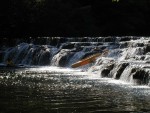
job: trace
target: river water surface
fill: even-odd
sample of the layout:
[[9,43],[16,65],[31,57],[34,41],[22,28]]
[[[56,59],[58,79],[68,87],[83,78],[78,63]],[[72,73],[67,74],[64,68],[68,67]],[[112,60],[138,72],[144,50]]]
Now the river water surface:
[[0,113],[92,113],[106,111],[115,112],[126,111],[138,113],[141,112],[141,113],[146,112],[146,113],[150,112],[150,87],[146,86],[135,86],[130,84],[124,83],[121,81],[108,78],[100,78],[100,76],[80,70],[73,70],[68,68],[48,67],[33,67],[35,68],[7,69],[0,69]]

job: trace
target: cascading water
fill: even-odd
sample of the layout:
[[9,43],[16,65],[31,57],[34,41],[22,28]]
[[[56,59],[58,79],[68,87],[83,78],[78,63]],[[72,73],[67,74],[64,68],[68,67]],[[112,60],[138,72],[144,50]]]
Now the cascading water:
[[[83,38],[63,38],[58,37],[50,39],[47,38],[46,45],[41,45],[38,43],[33,42],[32,44],[26,43],[21,43],[14,47],[0,48],[0,96],[0,113],[70,113],[94,113],[106,111],[111,112],[131,112],[135,113],[140,112],[149,113],[150,109],[150,61],[150,42],[149,38],[127,37],[99,37],[91,38],[87,37]],[[109,52],[107,56],[97,57],[96,62],[91,63],[89,64],[75,69],[70,67],[72,64],[78,61],[96,53],[101,53],[108,48]],[[13,67],[5,65],[7,59],[11,59],[17,65]]]
[[[150,72],[149,56],[146,55],[149,54],[150,50],[150,42],[149,38],[138,38],[140,39],[126,41],[120,42],[119,43],[121,46],[118,46],[121,48],[110,49],[110,52],[108,56],[106,56],[112,59],[110,60],[107,59],[109,58],[100,58],[96,61],[98,62],[89,70],[93,69],[94,71],[94,67],[98,68],[97,66],[99,66],[99,69],[98,73],[100,73],[102,77],[109,77],[122,80],[123,81],[135,84],[149,84]],[[103,63],[106,59],[107,63]],[[125,46],[122,47],[122,44],[123,45]]]
[[16,64],[27,65],[38,65],[42,66],[49,65],[63,67],[69,67],[74,63],[88,56],[97,53],[101,53],[105,48],[109,49],[109,54],[105,57],[99,57],[96,62],[92,67],[88,67],[88,71],[97,74],[102,77],[109,77],[132,83],[141,84],[150,84],[149,82],[150,70],[150,40],[149,38],[137,37],[96,37],[94,38],[86,37],[84,38],[66,38],[64,42],[63,39],[65,38],[59,38],[59,41],[55,42],[55,44],[50,43],[49,45],[37,45],[25,43],[20,44],[15,47],[8,48],[2,51],[4,57],[0,57],[2,62],[0,62],[5,64],[8,58],[13,60],[12,61]]

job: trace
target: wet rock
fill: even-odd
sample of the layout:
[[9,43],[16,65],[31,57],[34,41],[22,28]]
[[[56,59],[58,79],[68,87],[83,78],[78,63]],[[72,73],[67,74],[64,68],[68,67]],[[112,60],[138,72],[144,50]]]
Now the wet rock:
[[149,52],[150,52],[150,44],[147,44],[145,48],[145,54]]
[[149,81],[149,77],[150,75],[148,71],[144,68],[141,68],[137,66],[133,66],[129,65],[130,66],[126,67],[122,74],[121,73],[120,80],[131,83],[136,85],[140,85],[143,84],[144,85],[148,85]]
[[117,43],[112,42],[114,43],[109,43],[109,48],[112,49],[116,49],[120,47],[120,45],[121,44]]
[[88,42],[88,38],[83,38],[82,37],[81,42]]
[[146,55],[150,55],[150,52],[149,52],[147,53],[146,54]]
[[34,48],[33,51],[32,58],[31,65],[38,65],[39,57],[41,54],[39,54],[43,51],[39,48],[41,47],[36,47],[38,48]]
[[149,60],[150,62],[150,55],[146,55],[144,60]]
[[129,41],[133,38],[129,37],[122,37],[121,36],[120,41]]
[[131,75],[129,75],[134,77],[132,78],[138,81],[137,85],[138,84],[148,84],[149,82],[149,73],[142,69],[137,68],[133,68],[131,72]]
[[80,46],[75,46],[74,51],[74,52],[77,51],[75,52],[81,51],[84,49]]
[[120,44],[119,48],[126,48],[128,46],[128,42],[120,42],[122,43],[118,43]]
[[52,44],[53,42],[56,43],[52,45],[54,46],[63,45],[61,44],[66,43],[67,43],[67,39],[66,38],[62,38],[58,37],[58,38],[53,39]]
[[44,50],[40,56],[39,60],[38,65],[49,65],[50,63],[50,51],[46,50],[45,52]]
[[104,42],[115,42],[116,40],[116,38],[110,37],[106,37],[104,40]]
[[103,46],[99,49],[103,50],[107,48],[106,46]]
[[96,70],[94,69],[99,70],[98,73],[99,73],[101,77],[108,77],[109,74],[112,69],[114,68],[115,60],[111,58],[107,58],[99,57],[97,60],[96,64],[94,66],[97,68],[92,68],[89,70],[93,72],[94,71]]
[[60,38],[58,39],[58,43],[64,43],[68,41],[69,40],[65,37]]
[[98,43],[97,46],[102,45],[104,44],[102,43]]
[[70,58],[70,57],[74,55],[74,52],[70,52],[72,51],[66,49],[62,49],[61,51],[54,56],[51,62],[52,65],[57,66],[63,67],[67,66],[68,62]]
[[29,52],[24,59],[26,59],[22,62],[26,62],[28,64],[29,63],[31,65],[49,65],[50,63],[50,48],[47,47],[49,46],[45,46],[44,45],[40,46],[32,46],[32,48],[30,48]]
[[139,55],[137,55],[133,57],[135,60],[145,60],[145,55],[140,55],[142,56]]
[[69,56],[65,55],[61,57],[58,62],[58,66],[62,67],[66,66],[68,57]]
[[137,46],[140,47],[144,47],[144,43],[137,43]]
[[101,72],[101,76],[104,77],[108,77],[108,75],[110,72],[111,71],[107,68],[104,68]]
[[90,46],[92,44],[89,42],[85,42],[83,43],[76,43],[75,47],[76,46]]
[[112,69],[113,69],[114,65],[113,63],[111,64],[104,65],[104,66],[101,71],[101,76],[104,77],[108,77],[109,74]]
[[127,47],[133,47],[131,48],[135,47],[133,48],[140,47],[144,47],[146,45],[142,42],[131,41],[127,41],[129,42],[125,42],[127,43]]
[[124,70],[129,64],[130,63],[122,63],[118,64],[114,64],[116,65],[114,69],[112,71],[109,76],[110,76],[116,79],[119,79]]
[[73,49],[75,45],[74,43],[65,43],[67,44],[63,44],[61,48],[62,49]]
[[144,55],[144,48],[140,47],[136,47],[138,48],[128,48],[126,51],[125,50],[123,54],[126,56],[124,58],[127,60],[133,58],[131,59],[135,59],[137,55],[140,56],[140,55]]

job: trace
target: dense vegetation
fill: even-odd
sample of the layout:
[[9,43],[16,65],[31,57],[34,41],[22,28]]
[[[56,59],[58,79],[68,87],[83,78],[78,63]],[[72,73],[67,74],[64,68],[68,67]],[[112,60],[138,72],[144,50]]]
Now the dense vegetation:
[[0,37],[13,37],[44,36],[97,36],[120,35],[150,35],[149,29],[150,23],[150,0],[4,0],[0,4],[0,19],[1,17],[0,26]]

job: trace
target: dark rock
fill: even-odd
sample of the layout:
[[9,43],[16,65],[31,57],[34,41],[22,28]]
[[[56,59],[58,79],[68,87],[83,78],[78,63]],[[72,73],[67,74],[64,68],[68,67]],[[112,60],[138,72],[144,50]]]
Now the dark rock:
[[67,61],[67,54],[66,56],[62,56],[60,60],[59,61],[59,65],[60,67],[64,67],[66,65]]
[[144,54],[143,56],[141,56],[140,60],[144,60],[145,58]]
[[50,59],[51,55],[50,57],[50,52],[48,48],[44,46],[36,46],[38,47],[34,48],[32,54],[33,52],[31,59],[32,57],[31,64],[32,65],[49,65],[50,63]]
[[120,48],[125,48],[129,45],[128,44],[127,42],[123,42],[121,43],[120,44]]
[[59,40],[58,38],[58,43],[64,43],[68,41],[68,39],[66,38],[60,38]]
[[88,42],[88,38],[83,38],[82,37],[81,42]]
[[37,49],[33,50],[32,58],[31,65],[38,65],[38,61],[40,53],[39,55],[40,51],[40,49],[38,47]]
[[135,60],[144,60],[145,58],[145,56],[143,55],[137,55],[133,57]]
[[80,46],[76,46],[75,44],[75,50],[76,52],[84,50],[82,49],[84,48]]
[[130,63],[124,63],[120,65],[119,65],[116,76],[116,79],[119,79],[121,75],[124,70],[129,64]]
[[144,47],[144,43],[137,43],[137,46],[140,47]]
[[120,64],[119,64],[115,67],[114,72],[115,70],[115,74],[113,73],[115,75],[110,75],[113,76],[114,76],[115,79],[119,79],[124,70],[129,64],[130,63],[122,63]]
[[72,57],[74,53],[70,52],[66,54],[65,54],[59,59],[58,64],[60,67],[65,67],[68,63],[68,62],[71,57],[71,55]]
[[68,43],[64,44],[61,48],[62,49],[73,49],[75,45],[74,43]]
[[145,54],[149,52],[150,52],[150,44],[147,44],[145,48]]
[[106,37],[104,40],[104,42],[115,42],[117,40],[114,38],[110,37]]
[[91,44],[91,42],[86,42],[82,43],[76,43],[76,46],[90,46]]
[[99,49],[102,49],[103,50],[107,48],[108,47],[104,46]]
[[148,84],[149,82],[149,73],[144,70],[137,68],[133,68],[132,73],[131,71],[131,75],[134,77],[132,78],[138,80],[138,84]]
[[38,65],[49,65],[50,63],[50,52],[48,51],[44,51],[41,55],[39,59]]
[[150,63],[150,55],[146,55],[144,60],[148,60]]
[[121,47],[120,46],[120,44],[118,43],[113,42],[108,44],[110,45],[109,48],[113,49]]
[[58,41],[56,42],[58,43],[54,44],[55,46],[57,44],[57,48],[59,48],[62,44],[63,43],[67,42],[68,39],[66,38],[60,38],[56,40]]
[[113,69],[114,65],[112,62],[111,64],[105,65],[104,66],[101,72],[101,76],[104,77],[108,77],[111,70]]
[[104,77],[108,77],[108,75],[110,72],[111,71],[107,68],[104,68],[101,72],[101,76]]
[[104,44],[102,43],[98,43],[97,46],[102,45]]
[[125,38],[120,38],[120,41],[130,41],[131,39],[131,37],[123,37]]
[[64,67],[68,65],[66,64],[68,64],[70,59],[74,54],[76,52],[73,52],[68,49],[63,49],[58,52],[60,53],[55,54],[52,59],[51,64],[57,66]]

